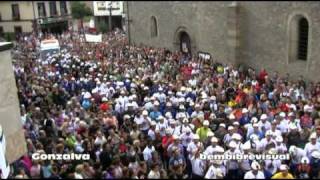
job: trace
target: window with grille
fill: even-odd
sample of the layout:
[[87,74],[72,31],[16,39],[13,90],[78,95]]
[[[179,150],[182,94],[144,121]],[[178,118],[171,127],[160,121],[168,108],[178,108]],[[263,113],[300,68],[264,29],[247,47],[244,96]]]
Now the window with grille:
[[298,27],[299,25],[298,38],[298,59],[306,61],[308,56],[308,39],[309,33],[308,35],[309,29],[309,25],[307,19],[303,17],[299,21]]
[[67,6],[66,1],[60,1],[60,9],[61,15],[65,15],[68,14]]
[[15,20],[20,20],[20,18],[19,5],[17,4],[12,4],[12,19]]
[[46,17],[46,13],[45,4],[43,3],[37,3],[38,9],[38,13],[39,17]]
[[50,12],[50,16],[54,16],[58,14],[57,13],[56,1],[51,1],[49,2]]
[[157,21],[155,17],[153,15],[151,18],[151,37],[155,37],[158,36],[158,32]]

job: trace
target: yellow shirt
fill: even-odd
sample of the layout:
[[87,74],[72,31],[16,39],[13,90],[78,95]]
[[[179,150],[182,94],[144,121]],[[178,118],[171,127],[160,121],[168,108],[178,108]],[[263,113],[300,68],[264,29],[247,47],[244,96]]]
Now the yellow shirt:
[[287,176],[283,176],[283,173],[282,172],[278,172],[280,173],[275,173],[277,174],[273,175],[271,179],[294,179],[293,175],[290,173],[287,174]]
[[206,139],[207,137],[208,132],[212,130],[210,128],[206,128],[202,127],[200,128],[198,128],[196,132],[199,136],[200,137],[200,141],[202,141]]

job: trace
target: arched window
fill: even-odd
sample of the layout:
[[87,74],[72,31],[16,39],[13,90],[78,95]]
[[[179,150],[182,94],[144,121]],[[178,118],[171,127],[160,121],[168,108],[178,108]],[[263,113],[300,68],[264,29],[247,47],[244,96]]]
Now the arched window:
[[301,60],[307,60],[308,52],[308,37],[309,27],[307,19],[303,17],[299,21],[299,30],[298,47],[298,59]]
[[158,32],[157,21],[155,17],[153,15],[151,18],[151,37],[157,37],[158,36]]
[[309,39],[309,23],[307,19],[303,16],[301,15],[296,15],[291,19],[289,29],[289,62],[292,62],[298,60],[307,61],[308,57]]

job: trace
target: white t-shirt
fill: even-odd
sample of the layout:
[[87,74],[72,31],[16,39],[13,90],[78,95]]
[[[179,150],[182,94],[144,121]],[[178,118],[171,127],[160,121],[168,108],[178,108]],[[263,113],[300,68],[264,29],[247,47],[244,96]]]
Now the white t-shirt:
[[311,144],[313,143],[309,142],[305,145],[304,151],[305,151],[308,158],[310,159],[311,157],[311,153],[315,150],[319,150],[320,148],[320,143],[316,142],[316,144]]
[[204,160],[200,159],[200,157],[195,158],[193,155],[190,160],[191,160],[192,168],[192,172],[197,175],[202,176],[204,176],[206,165]]
[[217,179],[216,172],[219,170],[221,170],[223,175],[225,176],[226,174],[226,169],[223,165],[216,167],[213,165],[211,165],[208,170],[205,176],[205,179]]
[[255,176],[255,173],[254,175],[252,171],[249,171],[245,174],[244,179],[265,179],[264,173],[260,171],[258,171],[258,172]]
[[152,158],[152,152],[156,150],[155,149],[153,145],[150,149],[148,146],[146,146],[143,152],[144,160],[147,161]]

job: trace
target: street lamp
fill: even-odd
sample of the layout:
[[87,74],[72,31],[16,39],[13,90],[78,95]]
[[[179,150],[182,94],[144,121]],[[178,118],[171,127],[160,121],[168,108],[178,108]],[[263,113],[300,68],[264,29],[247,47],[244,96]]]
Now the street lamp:
[[109,30],[111,33],[112,29],[112,1],[110,1],[108,5],[109,6],[108,10],[109,8]]

